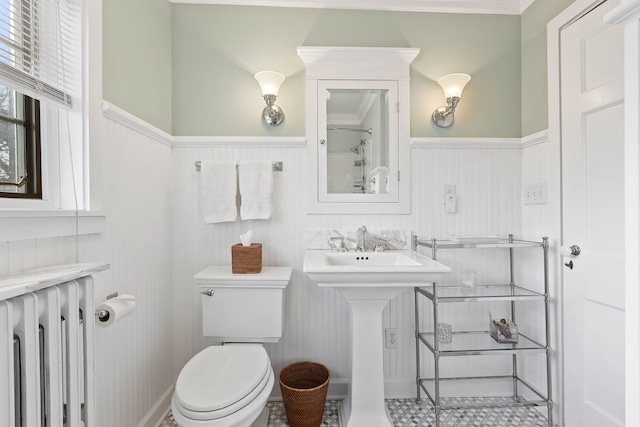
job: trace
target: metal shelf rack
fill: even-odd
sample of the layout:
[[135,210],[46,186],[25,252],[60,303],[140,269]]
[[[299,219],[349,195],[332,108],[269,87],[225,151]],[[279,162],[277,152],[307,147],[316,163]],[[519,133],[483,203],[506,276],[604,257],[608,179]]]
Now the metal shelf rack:
[[[433,284],[415,288],[416,387],[417,399],[421,399],[422,390],[434,406],[435,411],[436,427],[440,426],[441,410],[451,408],[501,406],[546,406],[548,414],[548,425],[553,427],[552,412],[551,364],[549,306],[548,237],[543,237],[541,242],[514,239],[511,234],[506,238],[493,241],[479,240],[452,241],[436,239],[420,240],[417,236],[413,236],[413,250],[421,246],[431,249],[431,258],[437,259],[438,250],[453,249],[488,249],[503,248],[509,252],[509,284],[478,285],[472,293],[458,287]],[[510,303],[511,320],[516,321],[516,301],[538,301],[544,304],[545,343],[537,342],[519,331],[517,344],[499,343],[492,339],[487,331],[464,331],[454,332],[452,342],[445,344],[438,342],[436,331],[440,303],[474,303],[487,301],[505,301]],[[461,356],[496,355],[512,355],[512,375],[500,376],[440,377],[440,359],[444,357]],[[514,251],[523,248],[538,248],[542,248],[544,268],[544,292],[540,293],[523,286],[516,285],[514,275]],[[544,354],[546,363],[546,394],[538,390],[518,375],[518,357],[525,354]],[[473,390],[483,390],[490,386],[492,390],[504,390],[503,394],[466,402],[459,399],[448,399],[444,390],[451,384],[458,393],[460,388],[467,387]],[[421,331],[419,300],[422,296],[430,301],[433,308],[433,331]],[[422,378],[421,373],[421,349],[422,345],[433,355],[434,375],[430,378]]]

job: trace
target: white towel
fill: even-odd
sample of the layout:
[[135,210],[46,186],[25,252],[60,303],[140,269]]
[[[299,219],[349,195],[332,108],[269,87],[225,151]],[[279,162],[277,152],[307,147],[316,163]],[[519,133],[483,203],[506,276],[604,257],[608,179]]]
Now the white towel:
[[238,171],[239,173],[239,187],[241,198],[240,216],[242,220],[255,219],[270,219],[272,211],[272,183],[273,167],[271,161],[244,161],[239,163]]
[[201,161],[201,195],[204,219],[206,224],[233,221],[237,219],[237,174],[235,161]]

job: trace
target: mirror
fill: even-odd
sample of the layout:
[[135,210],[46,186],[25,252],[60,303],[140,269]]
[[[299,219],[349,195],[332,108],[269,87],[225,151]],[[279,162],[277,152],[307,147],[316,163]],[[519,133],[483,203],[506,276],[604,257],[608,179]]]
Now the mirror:
[[389,178],[397,175],[398,165],[398,111],[389,107],[397,104],[397,83],[386,81],[367,81],[330,80],[318,82],[318,129],[320,138],[326,142],[318,147],[319,191],[319,202],[346,202],[355,203],[386,202],[398,202],[398,181]]
[[386,214],[410,214],[409,97],[409,65],[420,50],[411,48],[304,47],[298,47],[298,53],[306,65],[306,121],[309,180],[309,213]]
[[327,138],[327,194],[343,193],[364,194],[389,194],[388,168],[389,164],[389,137],[388,133],[389,123],[389,95],[387,89],[331,89],[326,90]]

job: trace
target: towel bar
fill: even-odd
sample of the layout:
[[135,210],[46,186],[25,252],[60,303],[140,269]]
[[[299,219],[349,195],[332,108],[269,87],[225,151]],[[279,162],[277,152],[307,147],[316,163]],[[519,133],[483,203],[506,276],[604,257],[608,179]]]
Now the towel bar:
[[[283,162],[281,161],[274,161],[272,164],[274,173],[275,172],[279,172],[283,171]],[[196,171],[200,171],[201,169],[201,161],[197,161],[194,163]],[[238,163],[236,163],[237,167]]]

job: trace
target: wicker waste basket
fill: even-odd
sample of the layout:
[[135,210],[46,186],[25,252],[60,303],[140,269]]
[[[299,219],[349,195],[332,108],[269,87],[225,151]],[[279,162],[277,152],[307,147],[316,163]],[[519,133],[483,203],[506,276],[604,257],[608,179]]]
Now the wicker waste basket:
[[319,363],[305,361],[290,364],[284,367],[279,374],[279,381],[285,409],[290,427],[319,427],[322,422],[330,374],[329,370],[323,365]]

